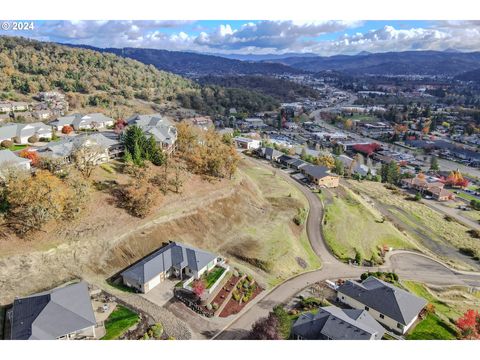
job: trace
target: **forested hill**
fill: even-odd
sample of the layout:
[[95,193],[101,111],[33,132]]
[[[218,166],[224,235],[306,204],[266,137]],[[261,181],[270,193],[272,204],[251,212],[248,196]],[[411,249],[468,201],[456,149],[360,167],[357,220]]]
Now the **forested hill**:
[[151,65],[146,65],[138,61],[105,52],[99,52],[91,49],[79,48],[16,37],[0,37],[0,99],[16,99],[21,96],[29,98],[41,91],[60,90],[66,93],[72,109],[83,107],[99,107],[111,110],[120,106],[127,108],[153,103],[161,104],[167,101],[180,101],[181,105],[192,108],[211,115],[222,114],[230,107],[238,107],[252,112],[270,109],[279,104],[270,97],[244,89],[231,89],[219,87],[202,86],[184,77],[160,70]]
[[180,93],[195,89],[197,85],[185,78],[159,70],[152,66],[147,66],[135,60],[119,57],[112,54],[42,42],[15,37],[0,37],[0,92],[7,93],[11,91],[16,91],[27,95],[52,89],[58,89],[63,91],[84,94],[91,94],[104,91],[110,95],[120,95],[126,98],[136,97],[145,100],[165,100],[174,98]]
[[259,76],[255,75],[253,76],[206,76],[198,79],[200,84],[204,84],[217,85],[227,87],[247,89],[257,91],[265,95],[270,96],[281,102],[291,102],[306,98],[313,99],[317,99],[321,96],[319,92],[312,87],[304,85],[288,80],[266,76]]
[[129,48],[106,48],[104,49],[81,45],[70,45],[68,46],[82,47],[99,51],[112,53],[120,56],[134,59],[146,64],[153,65],[159,69],[183,75],[194,76],[217,75],[269,75],[298,74],[305,73],[303,70],[297,69],[278,63],[241,61],[218,56],[201,54],[189,52],[172,51],[157,49]]

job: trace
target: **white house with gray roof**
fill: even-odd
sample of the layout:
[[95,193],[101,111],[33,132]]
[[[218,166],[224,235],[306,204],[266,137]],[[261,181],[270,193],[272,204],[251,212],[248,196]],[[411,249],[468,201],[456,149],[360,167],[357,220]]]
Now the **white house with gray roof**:
[[316,314],[308,313],[304,313],[297,319],[292,328],[292,338],[299,340],[379,340],[383,337],[385,330],[366,310],[348,309],[342,309],[335,306],[330,306],[326,307],[320,307]]
[[175,277],[181,279],[190,278],[199,279],[202,274],[212,269],[220,260],[218,256],[212,253],[175,242],[171,242],[130,267],[121,273],[124,285],[131,287],[143,293],[147,293],[166,279],[171,277]]
[[5,149],[7,150],[0,150],[0,179],[4,175],[6,175],[1,173],[9,169],[16,170],[23,170],[27,171],[30,170],[30,166],[31,162],[29,159],[22,158],[16,155],[11,150]]
[[161,116],[162,115],[157,113],[145,115],[136,114],[126,120],[128,125],[137,125],[148,137],[152,135],[155,140],[167,153],[171,153],[174,149],[177,138],[177,129],[171,121]]
[[15,340],[51,340],[60,339],[95,338],[95,331],[96,321],[87,284],[84,281],[25,297],[15,299],[12,308],[7,311],[7,324],[9,324],[10,339]]
[[69,160],[75,149],[84,146],[99,146],[99,152],[97,162],[97,164],[106,162],[110,159],[123,151],[123,146],[120,141],[107,137],[101,133],[96,132],[89,134],[83,134],[72,137],[64,137],[59,141],[50,143],[37,149],[38,153],[42,156],[47,156],[55,158],[60,158]]
[[9,140],[14,142],[18,144],[29,144],[28,139],[35,135],[40,138],[51,139],[52,135],[51,127],[41,122],[37,122],[33,123],[8,123],[0,127],[0,143],[5,140]]
[[367,311],[377,321],[389,329],[400,334],[405,334],[417,320],[418,316],[427,304],[426,300],[388,283],[371,276],[360,283],[349,280],[337,288],[337,297],[339,301],[348,305],[353,308]]
[[63,127],[68,125],[72,127],[76,130],[95,130],[104,129],[111,126],[114,126],[115,122],[112,118],[108,117],[101,113],[92,113],[84,115],[78,113],[57,118],[57,119],[49,124],[55,127],[57,131],[61,131]]

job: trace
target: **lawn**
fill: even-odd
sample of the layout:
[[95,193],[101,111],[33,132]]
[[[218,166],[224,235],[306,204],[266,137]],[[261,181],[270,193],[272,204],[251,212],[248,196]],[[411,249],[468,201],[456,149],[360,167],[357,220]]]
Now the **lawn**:
[[383,221],[382,217],[371,207],[346,188],[339,188],[338,191],[333,192],[333,196],[325,201],[325,213],[323,231],[326,242],[337,257],[343,260],[354,259],[356,250],[360,252],[365,259],[370,259],[373,253],[378,253],[378,248],[385,245],[399,249],[409,249],[415,247],[406,236],[398,230],[387,220]]
[[419,323],[411,333],[405,337],[409,340],[456,340],[456,333],[454,328],[434,314],[428,314],[426,318]]
[[480,251],[480,242],[469,235],[467,227],[455,221],[446,221],[444,214],[428,207],[420,202],[410,201],[406,199],[404,193],[400,191],[394,191],[386,189],[383,184],[379,183],[364,181],[360,182],[354,181],[348,181],[351,188],[367,195],[375,201],[377,206],[381,206],[387,214],[387,216],[395,221],[404,232],[424,247],[429,249],[445,261],[456,267],[467,270],[472,269],[471,265],[465,263],[464,257],[459,253],[458,249],[463,248],[470,248],[476,251]]
[[479,200],[479,198],[469,194],[462,191],[459,191],[457,195],[456,193],[456,197],[461,198],[468,201],[469,203],[472,200]]
[[465,312],[469,309],[479,309],[480,291],[474,292],[470,291],[468,287],[458,286],[435,287],[420,283],[411,281],[401,281],[401,284],[409,291],[425,299],[435,307],[435,314],[430,314],[423,320],[419,323],[411,333],[407,335],[407,339],[456,339],[456,330],[453,324]]
[[25,145],[16,144],[12,145],[12,146],[8,148],[0,147],[1,150],[7,149],[12,151],[16,151],[25,149],[25,148],[29,147],[29,145]]
[[139,315],[123,306],[118,305],[114,311],[109,316],[105,323],[106,332],[105,336],[100,339],[104,340],[113,340],[118,338],[139,321]]
[[222,267],[216,266],[210,271],[206,274],[204,275],[205,285],[207,289],[211,288],[215,283],[222,275],[226,270],[226,269]]

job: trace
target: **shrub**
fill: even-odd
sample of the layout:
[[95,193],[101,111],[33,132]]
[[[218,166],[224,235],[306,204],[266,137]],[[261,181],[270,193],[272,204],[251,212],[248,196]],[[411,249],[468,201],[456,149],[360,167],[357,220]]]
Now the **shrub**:
[[114,169],[112,168],[110,164],[104,163],[100,165],[101,168],[108,173],[113,174],[115,173]]
[[302,208],[303,209],[299,209],[297,215],[296,214],[293,220],[295,224],[299,226],[303,224],[305,221],[307,216],[307,212],[306,209]]
[[25,149],[26,150],[22,150],[19,154],[19,156],[23,158],[28,159],[31,161],[31,165],[36,166],[39,164],[40,158],[40,157],[36,151],[29,151]]
[[39,140],[38,134],[37,136],[36,134],[32,136],[27,139],[28,142],[31,143],[37,143]]
[[239,291],[238,290],[234,290],[232,293],[232,296],[234,300],[238,302],[239,300],[240,302],[241,296],[241,295]]
[[480,238],[480,231],[475,229],[472,229],[467,232],[469,233],[471,237],[478,239]]
[[62,133],[67,135],[71,133],[72,131],[73,133],[73,129],[70,125],[66,125],[62,127],[62,131],[61,131]]
[[1,146],[5,148],[9,148],[13,146],[14,145],[13,141],[9,140],[3,140],[0,144]]
[[253,280],[253,277],[251,275],[247,275],[246,279],[247,279],[250,284]]
[[357,249],[355,249],[355,260],[354,258],[355,262],[359,265],[362,265],[363,263],[363,256],[361,252]]
[[235,271],[234,269],[233,276],[238,277],[239,277],[239,273],[236,269]]
[[151,328],[152,335],[157,339],[160,339],[163,334],[164,329],[161,323],[155,323]]
[[212,305],[213,309],[216,310],[220,307],[219,306],[215,301]]
[[21,142],[21,141],[20,137],[16,136],[13,138],[12,139],[15,144],[20,144]]
[[208,311],[212,310],[213,307],[211,303],[208,303],[206,306],[207,310],[210,310]]

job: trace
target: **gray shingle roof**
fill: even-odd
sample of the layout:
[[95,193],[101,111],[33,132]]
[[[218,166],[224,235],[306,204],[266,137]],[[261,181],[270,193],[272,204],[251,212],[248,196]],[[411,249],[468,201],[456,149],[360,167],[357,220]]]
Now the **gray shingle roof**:
[[203,268],[217,257],[217,255],[201,250],[182,244],[172,242],[145,258],[136,264],[121,273],[121,275],[139,282],[140,283],[145,283],[161,273],[168,270],[173,266],[177,268],[182,269],[187,266],[191,269],[197,271]]
[[118,140],[114,140],[107,137],[100,133],[94,133],[92,134],[82,134],[77,136],[67,137],[63,137],[60,141],[56,142],[52,142],[42,147],[38,148],[38,152],[50,155],[54,157],[58,157],[63,158],[71,155],[74,148],[74,146],[78,146],[83,143],[88,142],[94,143],[106,149],[108,149],[112,146],[116,145],[120,143]]
[[32,136],[36,134],[40,136],[50,134],[52,129],[47,125],[41,122],[36,122],[34,123],[8,123],[0,127],[0,139],[10,139],[14,137],[28,137]]
[[341,309],[335,306],[321,307],[317,314],[306,313],[301,315],[294,324],[292,329],[293,335],[300,335],[303,339],[314,340],[327,338],[335,340],[360,340],[381,339],[385,331],[383,327],[374,320],[372,316],[363,310]]
[[404,325],[409,324],[419,313],[426,305],[427,301],[393,285],[371,276],[360,283],[348,280],[336,290],[346,295]]
[[316,179],[320,179],[327,176],[332,176],[329,172],[328,168],[324,167],[325,166],[311,165],[305,165],[307,166],[303,166],[301,170],[306,174],[311,176]]
[[84,281],[79,283],[70,285],[15,300],[13,305],[11,338],[15,340],[25,340],[29,339],[48,340],[52,340],[64,335],[96,325],[96,322],[87,285]]
[[145,133],[154,137],[157,142],[160,142],[168,145],[172,145],[176,141],[177,137],[177,133],[176,129],[174,125],[171,121],[166,118],[164,118],[159,114],[155,114],[141,115],[137,114],[130,117],[127,121],[128,125],[135,125],[141,128]]
[[20,157],[14,154],[11,150],[6,149],[4,150],[0,150],[0,167],[15,166],[19,164],[28,163],[30,163],[30,160],[23,158]]

